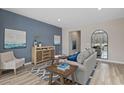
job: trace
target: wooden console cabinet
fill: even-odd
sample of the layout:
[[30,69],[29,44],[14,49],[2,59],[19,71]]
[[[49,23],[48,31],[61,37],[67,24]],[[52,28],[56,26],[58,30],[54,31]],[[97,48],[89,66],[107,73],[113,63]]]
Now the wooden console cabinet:
[[44,62],[51,60],[52,60],[53,57],[54,59],[54,51],[55,47],[53,46],[44,46],[40,47],[32,47],[32,61],[34,64],[35,65],[39,63]]

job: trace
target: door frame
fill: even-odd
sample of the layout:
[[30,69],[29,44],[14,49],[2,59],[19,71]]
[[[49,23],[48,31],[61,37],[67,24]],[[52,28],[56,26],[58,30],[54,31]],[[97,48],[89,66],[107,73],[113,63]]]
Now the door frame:
[[[75,32],[80,32],[80,52],[81,50],[81,30],[72,30],[74,31],[69,31],[68,34],[68,40],[70,43],[69,39],[70,41],[70,33]],[[70,56],[70,44],[68,44],[68,49],[69,49],[68,53]]]

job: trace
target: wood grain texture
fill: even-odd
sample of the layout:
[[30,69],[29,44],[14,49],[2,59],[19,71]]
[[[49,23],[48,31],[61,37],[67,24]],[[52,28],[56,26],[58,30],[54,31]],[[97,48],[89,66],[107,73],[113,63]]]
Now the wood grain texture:
[[53,65],[47,67],[46,69],[51,72],[54,73],[58,74],[59,75],[65,77],[69,77],[67,76],[71,75],[76,71],[77,67],[77,66],[70,65],[70,69],[67,69],[64,71],[57,69],[57,64],[53,64]]
[[46,62],[50,60],[54,57],[54,48],[55,50],[54,46],[44,46],[40,47],[32,47],[32,63],[36,64],[35,65],[39,63]]
[[95,72],[91,80],[90,84],[93,85],[119,85],[124,84],[124,64],[120,64],[110,63],[98,63],[98,67],[97,67]]
[[42,80],[37,76],[32,74],[31,71],[32,65],[28,65],[30,66],[23,67],[17,70],[17,74],[15,76],[13,72],[14,71],[8,71],[1,74],[3,75],[0,75],[0,85],[46,85],[49,83],[47,81],[43,80]]
[[[91,80],[90,85],[117,85],[124,84],[124,66],[123,64],[119,64],[105,63],[99,62],[95,72]],[[31,72],[32,65],[27,65],[29,66],[21,67],[21,68],[17,70],[17,75],[14,75],[13,71],[8,71],[1,74],[3,75],[0,75],[0,85],[48,85],[48,81],[42,80],[37,76],[33,75]]]

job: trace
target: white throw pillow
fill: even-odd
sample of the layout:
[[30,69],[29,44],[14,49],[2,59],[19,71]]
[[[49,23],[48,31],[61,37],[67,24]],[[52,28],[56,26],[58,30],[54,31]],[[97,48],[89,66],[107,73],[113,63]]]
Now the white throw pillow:
[[90,55],[91,54],[87,51],[84,51],[83,54],[84,59],[87,59]]
[[84,52],[80,52],[80,53],[77,57],[77,62],[81,64],[83,64],[85,59],[87,59],[90,55],[88,51],[86,50],[82,51]]
[[80,54],[78,54],[77,58],[77,62],[81,64],[83,64],[84,60],[85,60],[83,56],[83,52],[80,52]]
[[92,47],[92,52],[95,53],[95,49],[93,48]]
[[86,48],[86,49],[89,53],[91,56],[93,52],[92,52],[91,48]]
[[92,48],[86,48],[86,49],[89,53],[91,55],[96,51]]

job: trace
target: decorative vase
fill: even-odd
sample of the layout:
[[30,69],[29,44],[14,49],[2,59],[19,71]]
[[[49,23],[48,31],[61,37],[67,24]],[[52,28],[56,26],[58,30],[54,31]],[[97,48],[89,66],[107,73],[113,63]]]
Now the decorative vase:
[[40,43],[39,46],[40,47],[43,45]]
[[34,40],[34,46],[37,46],[37,42],[38,41]]

